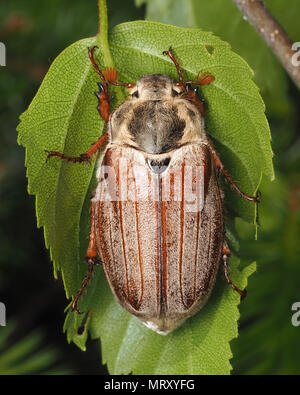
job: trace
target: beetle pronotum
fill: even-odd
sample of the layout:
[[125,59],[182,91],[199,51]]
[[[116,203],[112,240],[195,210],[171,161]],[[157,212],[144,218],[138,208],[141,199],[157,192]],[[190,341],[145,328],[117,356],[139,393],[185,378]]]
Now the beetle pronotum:
[[[107,127],[106,131],[90,149],[78,157],[71,157],[55,151],[48,151],[47,159],[54,156],[73,162],[89,162],[91,157],[107,142],[106,147],[100,158],[97,174],[98,184],[91,202],[91,226],[89,244],[86,256],[88,272],[72,304],[72,310],[78,312],[77,303],[92,276],[93,268],[101,260],[107,280],[116,298],[124,308],[142,320],[147,327],[161,334],[166,334],[176,328],[187,318],[195,314],[206,302],[214,286],[219,264],[222,259],[225,276],[229,285],[243,297],[246,292],[237,288],[231,281],[228,275],[227,261],[230,253],[225,237],[222,192],[217,180],[217,171],[221,172],[236,191],[244,198],[257,203],[260,196],[251,197],[242,192],[233,181],[224,167],[204,129],[205,112],[203,103],[192,85],[203,85],[211,83],[215,78],[210,74],[204,73],[193,81],[185,81],[180,67],[171,49],[164,52],[173,62],[177,70],[179,81],[174,83],[169,77],[159,74],[144,75],[135,83],[117,83],[117,71],[110,69],[100,70],[94,59],[95,46],[88,53],[93,66],[102,81],[98,84],[100,91],[95,93],[99,100],[97,108]],[[110,98],[108,88],[109,84],[127,87],[130,95],[111,115],[109,111]]]

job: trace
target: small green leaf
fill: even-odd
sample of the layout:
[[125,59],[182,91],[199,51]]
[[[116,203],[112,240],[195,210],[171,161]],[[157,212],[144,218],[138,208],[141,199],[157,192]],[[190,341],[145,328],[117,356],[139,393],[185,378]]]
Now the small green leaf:
[[[79,41],[67,48],[54,62],[27,111],[22,115],[19,127],[19,143],[26,147],[26,161],[29,193],[36,195],[38,226],[44,226],[46,245],[50,250],[55,269],[62,271],[67,297],[74,296],[81,283],[86,271],[86,265],[83,260],[88,243],[90,198],[95,186],[95,158],[87,169],[83,165],[64,162],[55,157],[45,164],[45,149],[59,151],[72,156],[85,152],[102,134],[104,125],[96,110],[97,100],[93,93],[97,88],[97,75],[93,69],[87,55],[87,47],[95,44],[98,38],[90,38]],[[110,50],[121,80],[134,83],[141,75],[149,73],[163,73],[177,79],[175,67],[162,52],[172,46],[187,78],[195,78],[198,72],[209,71],[215,76],[215,81],[201,89],[201,96],[205,98],[207,105],[206,129],[214,140],[223,162],[241,188],[249,194],[254,194],[258,187],[263,173],[273,179],[272,155],[269,128],[264,112],[264,104],[252,79],[253,73],[244,60],[230,50],[230,46],[212,34],[196,29],[186,29],[149,22],[133,22],[120,25],[112,30],[109,37]],[[176,374],[229,373],[231,353],[229,345],[230,340],[237,336],[237,326],[239,297],[225,283],[223,277],[219,276],[215,290],[206,307],[198,314],[173,333],[165,337],[153,333],[119,306],[113,297],[101,269],[96,268],[93,280],[78,307],[87,314],[79,317],[69,313],[65,323],[68,341],[73,341],[83,350],[89,331],[94,338],[101,337],[104,362],[108,364],[111,373],[172,373]],[[254,204],[244,201],[232,191],[226,187],[225,195],[231,222],[236,215],[253,222],[255,216]],[[247,277],[254,271],[254,265],[249,266],[241,272],[238,268],[238,260],[233,258],[230,262],[231,278],[242,288],[247,285]],[[96,53],[97,62],[103,69],[109,48]]]

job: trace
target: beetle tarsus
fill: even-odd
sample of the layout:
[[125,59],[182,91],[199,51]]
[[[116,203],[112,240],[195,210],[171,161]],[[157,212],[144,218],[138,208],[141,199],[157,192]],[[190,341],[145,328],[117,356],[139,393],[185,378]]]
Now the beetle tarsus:
[[108,135],[109,134],[105,133],[90,147],[90,149],[86,152],[77,157],[74,157],[68,156],[62,153],[54,151],[45,150],[46,153],[48,153],[46,160],[46,163],[52,156],[56,156],[67,161],[75,163],[85,163],[86,167],[91,161],[91,157],[105,144],[108,139]]
[[77,307],[77,300],[74,299],[73,304],[72,302],[71,312],[76,312],[76,314],[83,314],[83,312],[79,311],[79,309]]
[[84,291],[86,291],[87,286],[92,278],[94,266],[97,266],[101,264],[101,261],[97,258],[97,254],[95,241],[96,237],[95,230],[95,204],[92,200],[91,209],[91,213],[90,220],[91,228],[90,233],[89,244],[86,255],[85,260],[88,265],[88,270],[86,275],[82,283],[81,287],[78,291],[76,296],[72,304],[71,312],[72,311],[78,312],[77,303]]
[[46,162],[48,162],[51,157],[55,156],[68,161],[71,162],[75,163],[79,162],[80,163],[84,162],[86,165],[91,163],[90,162],[91,158],[89,154],[85,153],[82,154],[78,157],[74,157],[68,156],[62,153],[54,151],[45,150],[46,154],[47,152],[48,154],[46,158]]
[[98,104],[97,107],[96,107],[101,117],[104,121],[106,123],[108,122],[110,113],[110,103],[111,99],[106,88],[105,87],[102,83],[98,82],[97,84],[99,88],[99,91],[94,92],[98,100]]
[[261,198],[261,192],[258,190],[256,194],[255,199],[256,199],[255,202],[259,203]]
[[220,159],[218,155],[213,146],[212,142],[208,139],[208,145],[210,149],[211,153],[215,166],[215,167],[218,171],[222,173],[226,180],[237,193],[242,197],[247,200],[252,202],[257,203],[260,201],[261,194],[259,190],[255,196],[250,196],[245,193],[239,189],[239,188],[233,180],[231,176],[226,169]]
[[222,255],[223,262],[224,274],[227,282],[232,289],[240,294],[242,300],[246,297],[247,293],[247,291],[246,290],[242,290],[235,286],[229,277],[228,270],[228,265],[227,261],[228,259],[231,255],[228,245],[226,241],[224,241],[223,248],[223,257]]
[[82,283],[81,287],[78,291],[76,296],[73,301],[71,306],[71,310],[72,312],[76,312],[78,314],[82,314],[79,310],[77,306],[77,304],[84,291],[86,291],[86,288],[90,281],[93,274],[93,270],[94,266],[99,266],[100,262],[97,257],[86,257],[85,259],[88,265],[88,271]]

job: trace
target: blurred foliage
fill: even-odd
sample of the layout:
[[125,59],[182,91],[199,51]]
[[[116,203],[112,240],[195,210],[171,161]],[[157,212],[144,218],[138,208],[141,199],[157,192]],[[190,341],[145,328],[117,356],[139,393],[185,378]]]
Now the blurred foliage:
[[[261,189],[263,198],[259,208],[260,216],[260,229],[258,242],[251,239],[252,229],[242,221],[237,220],[237,226],[240,237],[240,258],[245,264],[256,259],[258,263],[258,269],[249,282],[248,291],[249,296],[241,306],[240,337],[232,343],[234,359],[232,360],[235,374],[300,374],[300,356],[299,327],[291,326],[291,307],[294,302],[299,301],[300,257],[300,245],[299,241],[300,231],[300,151],[299,116],[285,120],[271,120],[271,128],[273,132],[273,146],[275,153],[276,179],[272,184],[264,178]],[[291,97],[295,105],[299,105],[299,93],[291,89]]]
[[[0,67],[0,280],[0,301],[6,303],[8,315],[7,322],[9,327],[0,329],[1,339],[5,338],[4,330],[8,329],[15,336],[4,346],[11,347],[33,342],[32,350],[42,350],[41,344],[45,342],[57,351],[60,359],[48,359],[58,361],[62,372],[85,373],[105,373],[99,364],[98,343],[90,342],[84,354],[71,345],[67,345],[61,331],[65,301],[62,283],[55,284],[52,278],[50,259],[45,249],[41,233],[36,228],[33,198],[27,195],[24,164],[24,152],[16,143],[16,128],[19,116],[28,106],[53,59],[66,47],[78,39],[94,35],[97,25],[97,11],[95,1],[65,0],[26,0],[0,0],[0,40],[7,45],[7,67]],[[259,211],[260,228],[258,242],[253,241],[253,230],[241,220],[237,224],[240,237],[240,259],[246,263],[254,260],[258,261],[258,271],[249,281],[248,296],[241,305],[240,337],[232,343],[234,357],[232,361],[235,374],[300,374],[299,340],[300,329],[291,326],[291,304],[299,300],[300,258],[299,252],[300,156],[300,95],[269,50],[239,13],[232,7],[232,14],[224,11],[224,1],[214,8],[213,1],[194,0],[199,10],[193,14],[201,23],[201,28],[212,31],[230,42],[230,31],[240,42],[240,49],[231,41],[233,48],[248,60],[255,71],[258,84],[264,87],[262,92],[267,105],[275,155],[275,167],[277,179],[272,183],[264,179],[262,188],[263,196]],[[294,39],[299,41],[298,20],[300,5],[297,0],[290,1],[288,6],[281,0],[267,2],[279,20]],[[136,9],[133,0],[108,0],[111,27],[120,22],[144,18],[145,6]],[[173,21],[170,15],[166,22],[187,25],[186,15],[189,11],[188,0]],[[255,67],[250,60],[250,50],[255,53],[257,44],[264,58],[273,58],[269,66],[262,59]],[[147,14],[149,19],[158,20],[161,11],[151,15],[148,7]],[[168,0],[160,0],[160,4],[167,5],[171,16],[173,9]],[[243,26],[244,31],[234,32],[235,25]],[[44,364],[44,372],[49,371],[49,364]],[[181,1],[174,0],[174,10]],[[36,330],[41,331],[43,341],[39,343],[40,334]],[[29,361],[29,354],[24,353],[25,359]],[[30,337],[36,337],[36,344]],[[38,372],[32,368],[31,373]],[[213,16],[210,20],[208,12]]]
[[23,338],[11,343],[10,339],[12,335],[12,330],[14,326],[13,320],[11,320],[10,325],[0,330],[0,375],[14,375],[37,374],[69,374],[70,372],[59,364],[59,354],[56,348],[52,347],[45,347],[43,344],[44,337],[40,330],[36,330],[30,333]]
[[241,307],[241,322],[240,337],[232,343],[233,349],[235,373],[268,374],[300,374],[300,354],[299,327],[291,326],[291,306],[297,299],[299,292],[299,267],[300,245],[299,241],[300,227],[300,185],[292,182],[278,172],[276,181],[271,184],[268,180],[264,180],[262,191],[264,198],[260,208],[262,228],[259,241],[253,241],[247,237],[247,227],[242,223],[238,223],[238,229],[242,239],[240,243],[240,257],[245,264],[247,260],[256,259],[259,263],[257,272],[249,283],[248,289],[249,297]]

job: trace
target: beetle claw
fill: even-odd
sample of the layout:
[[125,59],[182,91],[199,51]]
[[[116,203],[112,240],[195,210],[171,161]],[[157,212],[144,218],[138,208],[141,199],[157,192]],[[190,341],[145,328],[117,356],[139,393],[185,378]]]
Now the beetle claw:
[[245,298],[247,295],[247,290],[245,289],[242,291],[241,292],[240,296],[241,294],[241,300],[245,299]]
[[90,164],[91,160],[90,156],[88,154],[84,153],[85,154],[81,154],[80,157],[80,162],[84,162],[85,163],[85,167],[86,167]]
[[255,202],[258,202],[256,203],[260,202],[261,194],[262,193],[258,190],[255,197],[256,198]]
[[52,156],[53,156],[51,152],[52,151],[47,150],[43,150],[47,153],[48,153],[47,157],[46,158],[46,164]]
[[85,261],[89,264],[89,263],[93,265],[93,266],[97,266],[101,265],[101,263],[100,259],[99,259],[96,257],[87,257],[89,256],[85,257]]
[[81,311],[80,312],[77,306],[77,302],[75,299],[72,304],[71,311],[72,312],[76,312],[78,314],[83,314]]

